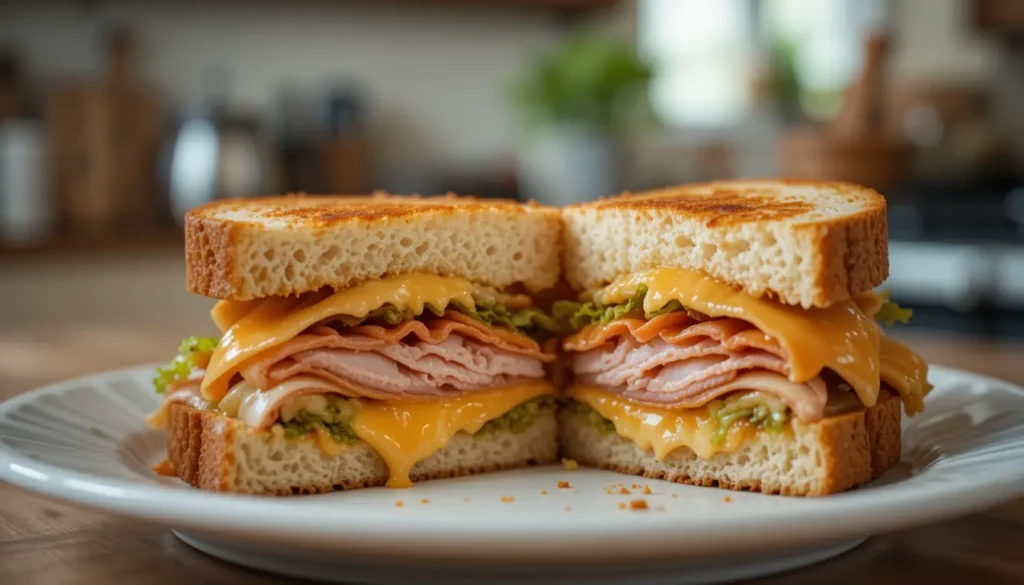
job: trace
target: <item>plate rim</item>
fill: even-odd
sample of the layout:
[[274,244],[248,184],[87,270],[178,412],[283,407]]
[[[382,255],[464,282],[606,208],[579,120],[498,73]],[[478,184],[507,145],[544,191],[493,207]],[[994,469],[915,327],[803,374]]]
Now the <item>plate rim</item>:
[[[596,551],[616,557],[667,554],[705,554],[710,551],[742,550],[754,544],[750,534],[758,532],[762,549],[765,525],[791,524],[812,535],[807,541],[855,537],[881,531],[885,532],[974,512],[1024,494],[1024,466],[997,476],[976,478],[969,487],[953,484],[930,486],[925,501],[931,505],[925,514],[919,492],[893,487],[880,502],[876,492],[856,490],[823,498],[793,499],[795,506],[760,508],[750,516],[734,515],[702,523],[672,515],[622,516],[574,516],[569,521],[538,525],[526,516],[498,524],[467,523],[456,518],[408,516],[397,531],[393,521],[381,522],[373,507],[337,506],[337,500],[317,513],[319,521],[311,525],[295,523],[287,498],[213,493],[160,484],[143,484],[72,470],[28,458],[0,442],[0,480],[47,498],[182,529],[243,538],[252,541],[283,541],[307,547],[345,546],[381,551],[400,549],[402,553],[475,557],[501,546],[503,555],[563,557],[573,551],[592,557]],[[0,421],[22,406],[75,385],[95,385],[114,377],[140,376],[148,364],[77,377],[32,390],[0,402]],[[965,378],[1024,396],[1024,387],[988,375],[932,364],[931,372],[941,377]],[[620,529],[631,531],[628,539],[615,532]],[[557,551],[549,550],[553,541],[561,544]],[[919,512],[906,515],[907,505]],[[800,535],[788,535],[790,545]],[[852,528],[853,524],[875,528]],[[252,513],[258,501],[259,514]],[[688,534],[699,528],[699,535]]]

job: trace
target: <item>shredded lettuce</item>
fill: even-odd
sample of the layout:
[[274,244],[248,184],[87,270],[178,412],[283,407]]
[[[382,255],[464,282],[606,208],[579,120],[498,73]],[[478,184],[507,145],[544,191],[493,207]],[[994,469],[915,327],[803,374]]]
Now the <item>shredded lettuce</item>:
[[711,438],[712,444],[719,445],[725,441],[733,425],[743,422],[753,425],[757,430],[780,431],[789,419],[789,411],[786,407],[775,409],[765,404],[753,404],[741,396],[715,401],[708,405],[708,409],[717,424],[717,428]]
[[623,317],[631,313],[643,312],[643,303],[647,290],[647,286],[640,286],[634,295],[625,302],[613,305],[605,305],[592,301],[585,302],[565,301],[556,301],[553,306],[553,312],[555,319],[566,325],[567,329],[575,331],[589,324],[604,324]]
[[332,420],[326,420],[331,417],[325,417],[304,411],[299,411],[290,421],[277,421],[283,428],[285,438],[298,438],[319,430],[326,430],[336,442],[347,444],[355,444],[360,440],[348,422],[336,417]]
[[911,309],[904,309],[894,302],[886,300],[879,310],[876,314],[875,319],[887,327],[891,327],[897,322],[908,324],[913,312]]
[[687,309],[677,300],[672,300],[660,309],[646,314],[643,307],[644,300],[648,290],[646,286],[640,285],[633,296],[624,302],[612,305],[605,305],[592,301],[585,302],[563,301],[557,301],[553,307],[553,313],[556,320],[563,325],[563,330],[576,331],[589,324],[604,324],[624,317],[630,314],[639,314],[649,319],[668,313]]
[[526,335],[537,340],[542,341],[561,332],[558,322],[538,308],[533,307],[511,310],[501,303],[494,303],[487,306],[480,304],[469,306],[457,303],[453,303],[447,307],[438,308],[427,304],[422,314],[407,310],[401,310],[391,305],[385,305],[371,312],[362,319],[342,316],[338,319],[347,326],[354,326],[366,323],[387,325],[392,326],[428,314],[438,317],[442,316],[446,308],[460,312],[482,323],[492,326],[503,327]]
[[474,308],[456,304],[452,308],[478,321],[491,326],[504,327],[524,334],[536,340],[540,341],[559,334],[561,330],[556,320],[538,308],[530,307],[510,311],[505,305],[497,304],[487,307],[478,306]]
[[487,422],[473,437],[481,437],[501,433],[520,433],[532,428],[540,417],[554,408],[554,399],[550,396],[542,396],[527,401],[515,407],[502,416]]
[[587,404],[574,400],[566,400],[564,406],[570,411],[582,419],[589,426],[596,430],[601,437],[607,436],[615,432],[615,427],[613,422],[603,416]]
[[170,384],[187,379],[193,370],[200,365],[201,360],[207,358],[217,347],[220,339],[213,337],[198,337],[194,336],[184,339],[180,344],[177,355],[168,363],[157,368],[153,382],[155,390],[158,394],[164,393]]

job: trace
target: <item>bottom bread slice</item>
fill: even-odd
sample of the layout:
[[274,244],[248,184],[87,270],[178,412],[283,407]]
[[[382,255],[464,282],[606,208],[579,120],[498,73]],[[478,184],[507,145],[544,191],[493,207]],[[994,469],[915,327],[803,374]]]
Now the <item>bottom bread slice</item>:
[[810,425],[794,421],[791,432],[761,432],[734,452],[717,454],[708,459],[700,459],[688,448],[678,448],[660,461],[650,452],[643,451],[632,441],[613,432],[602,432],[573,409],[563,408],[560,412],[560,439],[563,455],[585,465],[680,483],[785,495],[816,496],[840,492],[862,484],[880,475],[897,464],[900,456],[901,402],[894,397],[883,395],[875,406],[831,417]]
[[[214,491],[259,494],[323,493],[338,489],[353,489],[384,485],[388,478],[388,469],[384,460],[367,444],[360,442],[347,447],[337,456],[327,456],[310,440],[289,439],[265,431],[257,432],[238,421],[213,412],[195,409],[183,404],[175,404],[170,407],[167,450],[170,463],[176,476],[196,487]],[[496,432],[477,437],[462,433],[453,437],[446,447],[413,467],[410,476],[413,481],[452,477],[554,462],[557,458],[557,423],[554,408],[543,413],[530,428],[516,432]]]

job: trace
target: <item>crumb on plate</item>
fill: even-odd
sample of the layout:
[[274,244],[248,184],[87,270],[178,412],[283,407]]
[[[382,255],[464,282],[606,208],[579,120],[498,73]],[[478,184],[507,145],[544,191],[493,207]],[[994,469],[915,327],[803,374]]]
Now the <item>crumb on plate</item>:
[[619,489],[618,493],[622,495],[631,495],[632,493],[631,491],[624,487],[623,487]]
[[643,488],[642,492],[644,495],[648,495],[652,494],[652,489],[651,491],[650,487],[645,485]]
[[578,462],[573,459],[569,458],[562,458],[561,461],[563,466],[565,470],[569,471],[573,471],[579,468]]
[[649,507],[647,501],[644,499],[637,499],[630,501],[630,509],[635,510],[647,510]]
[[514,497],[510,496],[501,496],[501,501],[505,503],[509,503],[514,501]]
[[569,481],[565,480],[562,480],[557,483],[557,487],[561,489],[565,489],[570,488],[572,487]]

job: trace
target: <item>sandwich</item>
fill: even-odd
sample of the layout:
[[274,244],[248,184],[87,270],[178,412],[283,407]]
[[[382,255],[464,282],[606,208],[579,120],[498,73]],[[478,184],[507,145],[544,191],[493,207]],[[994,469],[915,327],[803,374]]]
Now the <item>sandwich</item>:
[[604,199],[563,208],[564,264],[567,282],[580,293],[578,301],[558,303],[554,313],[571,330],[561,343],[573,379],[559,416],[562,454],[585,465],[682,483],[779,494],[813,496],[845,491],[882,474],[899,461],[901,410],[910,416],[921,411],[928,386],[926,362],[884,333],[878,321],[906,320],[910,314],[873,291],[888,275],[885,199],[872,190],[844,183],[784,181],[732,181],[680,187]]
[[167,429],[167,458],[156,470],[207,490],[256,494],[316,493],[373,486],[406,487],[417,481],[553,462],[557,457],[556,392],[545,370],[555,358],[557,323],[534,305],[530,294],[552,287],[560,277],[560,221],[557,210],[505,201],[483,201],[465,198],[333,197],[288,196],[215,202],[189,212],[185,221],[187,285],[191,292],[219,299],[210,313],[219,336],[184,340],[175,359],[157,370],[154,383],[163,403],[148,419],[154,427]]

